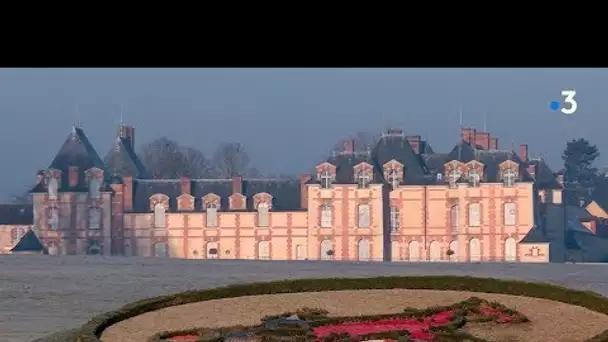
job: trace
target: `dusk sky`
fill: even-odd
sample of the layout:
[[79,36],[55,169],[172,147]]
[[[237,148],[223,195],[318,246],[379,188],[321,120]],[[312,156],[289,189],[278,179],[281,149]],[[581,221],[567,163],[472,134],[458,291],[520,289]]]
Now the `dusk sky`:
[[[0,171],[0,199],[25,191],[25,186],[33,184],[37,170],[46,168],[70,132],[73,123],[78,120],[102,158],[113,145],[122,103],[124,122],[136,127],[136,146],[158,137],[166,136],[182,144],[196,147],[209,156],[220,142],[235,141],[245,145],[255,167],[263,172],[300,174],[309,171],[327,156],[336,142],[358,131],[379,132],[389,127],[401,127],[406,134],[426,136],[436,153],[449,151],[459,138],[459,106],[463,105],[463,123],[483,130],[485,112],[488,132],[499,138],[499,147],[506,148],[528,142],[531,156],[544,156],[555,170],[561,167],[561,154],[568,139],[584,137],[608,155],[608,142],[606,138],[604,112],[608,95],[608,69],[0,69],[0,111],[3,117],[0,133],[2,164]],[[575,89],[579,109],[571,116],[549,110],[549,101],[562,101],[561,89]],[[602,167],[608,160],[603,154],[597,164]]]

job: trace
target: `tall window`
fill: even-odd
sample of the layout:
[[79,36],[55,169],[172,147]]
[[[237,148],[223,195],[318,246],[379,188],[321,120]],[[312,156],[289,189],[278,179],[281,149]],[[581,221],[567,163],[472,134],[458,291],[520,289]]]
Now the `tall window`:
[[510,202],[506,202],[508,203],[505,203],[503,208],[504,212],[504,224],[507,226],[512,226],[516,224],[516,203]]
[[469,226],[473,227],[477,227],[480,226],[481,222],[480,213],[480,209],[481,207],[479,203],[472,203],[470,204],[469,205]]
[[479,173],[475,170],[470,170],[468,174],[468,176],[469,184],[474,187],[480,186],[479,185],[480,181],[480,177]]
[[100,191],[102,180],[100,179],[95,178],[90,181],[89,186],[89,194],[90,198],[96,199],[100,197]]
[[505,170],[503,174],[503,178],[504,186],[506,187],[510,187],[514,186],[516,178],[516,176],[515,171],[511,168],[509,168]]
[[321,206],[321,227],[326,228],[332,227],[332,209],[331,204],[327,203]]
[[358,227],[363,228],[369,228],[370,224],[370,206],[367,204],[360,204],[358,207]]
[[98,229],[100,228],[101,214],[101,209],[99,208],[89,208],[89,229]]
[[49,208],[48,211],[48,219],[49,229],[54,230],[58,230],[59,226],[59,213],[57,208]]
[[268,227],[269,225],[269,205],[266,203],[259,203],[257,208],[258,214],[258,227]]
[[448,175],[449,181],[449,183],[451,187],[455,187],[457,182],[459,179],[461,175],[461,173],[458,169],[454,169],[450,171]]
[[400,216],[399,209],[395,206],[391,206],[390,209],[390,223],[391,231],[394,232],[398,231],[400,227]]
[[395,170],[389,170],[388,175],[388,180],[391,185],[393,189],[397,189],[399,185],[400,181],[399,175],[397,171]]
[[361,188],[368,188],[369,186],[370,180],[370,176],[368,172],[359,172],[358,177],[358,187]]
[[165,228],[166,224],[165,212],[165,208],[163,204],[161,203],[156,203],[154,207],[154,227],[157,228]]
[[58,182],[56,178],[50,178],[48,181],[48,189],[49,199],[57,199],[58,195]]
[[262,260],[269,260],[270,258],[270,249],[269,242],[267,241],[260,241],[258,244],[258,258]]
[[451,226],[452,234],[458,234],[459,232],[459,206],[458,204],[451,206],[450,212]]
[[327,189],[331,188],[331,176],[329,172],[327,171],[323,171],[320,176],[321,186],[322,188]]
[[217,205],[214,203],[207,203],[206,208],[206,226],[209,227],[217,227]]

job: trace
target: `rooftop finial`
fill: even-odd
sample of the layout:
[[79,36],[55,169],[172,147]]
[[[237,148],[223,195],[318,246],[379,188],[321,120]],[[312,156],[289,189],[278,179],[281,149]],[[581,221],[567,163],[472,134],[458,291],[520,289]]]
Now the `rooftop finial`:
[[123,106],[124,105],[120,104],[120,124],[122,127],[123,123]]

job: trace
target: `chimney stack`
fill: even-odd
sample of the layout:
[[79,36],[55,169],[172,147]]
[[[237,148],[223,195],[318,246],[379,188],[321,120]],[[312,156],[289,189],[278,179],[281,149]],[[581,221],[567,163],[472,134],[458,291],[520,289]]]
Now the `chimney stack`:
[[492,150],[498,150],[498,138],[496,137],[490,137],[489,149]]
[[68,177],[68,181],[69,187],[74,187],[78,185],[79,183],[78,167],[76,166],[69,166]]
[[180,184],[181,194],[191,194],[191,182],[190,178],[186,177],[181,177],[180,180]]
[[523,160],[521,161],[527,162],[528,160],[528,145],[526,144],[521,144],[520,147],[520,158]]
[[348,139],[343,141],[343,152],[346,154],[353,154],[355,151],[355,141],[352,139]]
[[232,178],[232,194],[242,194],[242,185],[243,181],[242,176],[237,175],[233,175]]
[[479,146],[485,150],[489,150],[490,148],[490,134],[486,132],[476,132],[475,135],[475,145]]
[[421,140],[421,136],[417,135],[415,136],[407,136],[406,138],[408,142],[411,146],[413,150],[416,154],[420,154]]
[[132,211],[133,209],[133,177],[129,176],[124,176],[123,179],[124,188],[123,189],[123,205],[124,211]]
[[462,128],[461,131],[461,138],[464,142],[469,143],[474,143],[476,131],[474,128]]
[[119,137],[128,141],[131,148],[131,149],[135,150],[134,137],[134,131],[135,131],[134,127],[125,125],[120,125],[118,129],[118,137]]

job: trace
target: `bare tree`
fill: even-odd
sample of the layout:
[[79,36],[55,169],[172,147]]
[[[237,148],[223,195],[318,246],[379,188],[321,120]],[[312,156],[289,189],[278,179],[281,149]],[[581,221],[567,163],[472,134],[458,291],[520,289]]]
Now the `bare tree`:
[[214,176],[214,169],[210,161],[206,158],[202,152],[194,148],[190,147],[182,147],[181,152],[184,157],[184,175],[193,178],[209,178]]
[[[348,140],[354,140],[354,145],[355,151],[360,152],[370,150],[374,147],[378,140],[378,136],[370,132],[359,131],[350,137],[349,136]],[[341,152],[344,148],[344,142],[347,138],[336,143],[334,149]]]
[[142,162],[150,174],[152,178],[156,179],[169,178],[178,178],[188,173],[188,164],[187,159],[181,151],[180,147],[176,142],[165,137],[161,137],[145,145],[141,148],[139,156]]
[[239,143],[232,142],[230,143],[223,143],[218,146],[213,156],[213,163],[218,176],[228,178],[234,175],[240,175],[249,176],[254,170],[249,168],[250,159],[243,145]]

